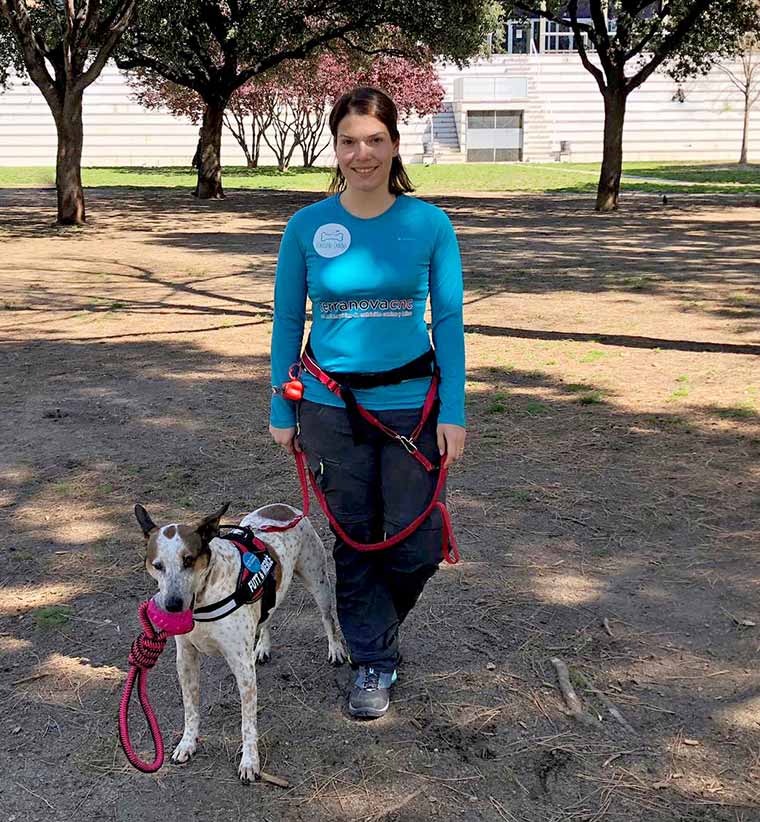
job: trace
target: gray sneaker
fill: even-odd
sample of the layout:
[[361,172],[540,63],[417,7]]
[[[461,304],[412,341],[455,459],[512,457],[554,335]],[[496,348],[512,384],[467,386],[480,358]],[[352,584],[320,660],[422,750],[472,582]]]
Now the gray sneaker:
[[374,667],[360,666],[355,682],[349,697],[348,707],[350,715],[356,718],[370,719],[382,717],[388,711],[389,703],[390,688],[398,678],[395,670],[391,673],[377,671]]

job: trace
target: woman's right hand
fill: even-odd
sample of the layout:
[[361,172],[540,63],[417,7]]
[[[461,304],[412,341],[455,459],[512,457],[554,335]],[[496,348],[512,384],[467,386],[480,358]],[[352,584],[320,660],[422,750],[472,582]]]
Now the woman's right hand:
[[281,447],[287,452],[291,454],[301,450],[296,439],[296,427],[279,428],[269,425],[269,431],[275,443]]

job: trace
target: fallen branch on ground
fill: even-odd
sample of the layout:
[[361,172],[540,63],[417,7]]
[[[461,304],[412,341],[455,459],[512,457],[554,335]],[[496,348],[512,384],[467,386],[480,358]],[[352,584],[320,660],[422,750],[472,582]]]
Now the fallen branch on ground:
[[638,732],[627,722],[618,709],[605,693],[593,686],[582,672],[578,672],[578,676],[584,687],[598,697],[604,704],[611,716],[630,734],[634,736],[638,736]]
[[601,722],[596,718],[584,712],[582,706],[581,702],[570,680],[569,671],[565,662],[557,657],[553,657],[551,662],[557,673],[560,689],[568,709],[574,719],[585,725],[599,729],[603,727]]

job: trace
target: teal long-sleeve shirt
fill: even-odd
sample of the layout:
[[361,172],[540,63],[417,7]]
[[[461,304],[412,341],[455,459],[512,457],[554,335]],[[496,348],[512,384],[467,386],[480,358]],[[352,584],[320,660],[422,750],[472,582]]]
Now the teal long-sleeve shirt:
[[[371,219],[357,218],[344,209],[337,194],[297,211],[288,222],[280,244],[275,284],[274,325],[272,337],[272,386],[279,387],[287,380],[289,367],[300,359],[308,296],[312,304],[311,342],[316,360],[326,371],[351,372],[375,372],[397,368],[426,352],[431,344],[425,319],[426,303],[430,297],[433,342],[441,374],[439,422],[465,425],[464,396],[465,372],[462,269],[458,243],[448,216],[435,205],[401,194],[387,211]],[[404,381],[400,384],[354,391],[358,402],[372,411],[421,407],[431,380],[425,378]],[[304,397],[312,402],[341,407],[342,401],[307,373],[303,373]],[[273,393],[270,422],[275,427],[285,428],[295,425],[295,404]]]

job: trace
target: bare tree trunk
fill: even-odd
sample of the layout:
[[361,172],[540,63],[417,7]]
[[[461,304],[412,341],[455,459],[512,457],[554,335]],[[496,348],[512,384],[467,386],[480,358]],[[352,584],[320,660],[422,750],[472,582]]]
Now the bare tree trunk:
[[750,89],[746,89],[744,95],[744,113],[743,128],[742,143],[739,162],[742,166],[748,164],[748,144],[750,121],[750,111],[751,107],[750,98]]
[[623,147],[623,133],[627,99],[626,91],[622,88],[609,88],[604,96],[605,110],[604,138],[603,157],[597,194],[596,205],[596,210],[602,213],[618,209],[622,169]]
[[206,101],[200,138],[201,148],[198,166],[198,179],[195,194],[201,199],[224,199],[222,184],[222,169],[220,160],[223,119],[226,102],[218,99],[213,101]]
[[57,190],[57,224],[62,225],[83,225],[86,219],[84,197],[81,178],[81,163],[83,144],[82,104],[83,96],[81,92],[67,90],[59,111],[55,115],[57,138],[56,186]]

